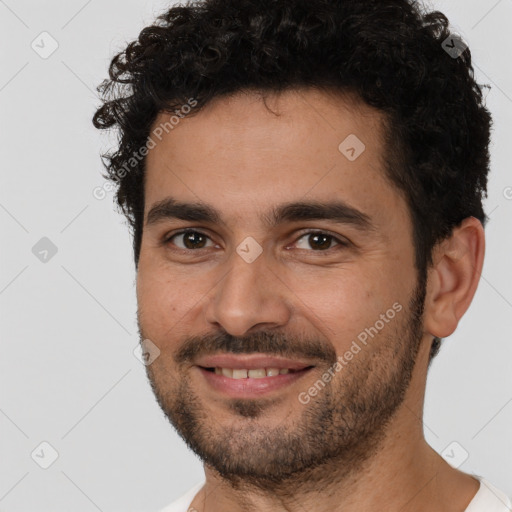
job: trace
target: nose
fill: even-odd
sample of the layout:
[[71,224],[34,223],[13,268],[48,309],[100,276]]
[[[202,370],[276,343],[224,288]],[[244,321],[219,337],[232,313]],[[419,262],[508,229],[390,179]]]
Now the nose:
[[282,327],[288,323],[291,316],[290,297],[292,293],[277,272],[269,266],[269,262],[263,253],[254,261],[249,263],[234,251],[228,262],[222,268],[223,276],[208,295],[205,315],[207,322],[223,329],[232,335],[241,337],[250,332],[260,329],[273,329]]

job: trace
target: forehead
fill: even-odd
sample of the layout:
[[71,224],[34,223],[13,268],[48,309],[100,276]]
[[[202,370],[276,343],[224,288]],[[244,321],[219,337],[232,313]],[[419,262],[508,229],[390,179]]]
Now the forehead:
[[153,124],[152,134],[160,127],[159,139],[152,135],[155,145],[147,155],[145,196],[146,214],[152,205],[168,196],[184,201],[206,203],[225,213],[226,221],[252,214],[256,208],[263,214],[270,208],[282,203],[301,200],[326,201],[342,200],[353,207],[381,220],[390,215],[390,208],[403,214],[405,205],[398,192],[384,176],[383,116],[350,95],[341,95],[313,89],[302,89],[267,95],[264,102],[258,92],[246,92],[215,99],[195,115],[185,116],[172,126],[168,122],[171,114],[161,113]]

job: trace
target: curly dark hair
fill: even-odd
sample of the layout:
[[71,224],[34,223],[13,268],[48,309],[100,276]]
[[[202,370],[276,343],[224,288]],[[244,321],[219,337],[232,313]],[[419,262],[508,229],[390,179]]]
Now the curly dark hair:
[[[386,164],[385,175],[406,198],[414,228],[415,262],[420,278],[425,278],[435,244],[448,237],[464,218],[474,215],[484,226],[487,220],[481,201],[487,194],[491,117],[483,102],[481,86],[475,82],[469,47],[459,55],[450,54],[445,46],[454,47],[448,19],[440,11],[427,12],[418,2],[402,0],[203,0],[174,6],[141,31],[139,37],[112,59],[108,78],[98,88],[104,104],[95,112],[93,123],[98,129],[118,128],[119,145],[116,151],[103,156],[108,178],[117,185],[117,200],[132,229],[135,264],[138,268],[144,213],[144,158],[139,157],[159,112],[173,112],[194,98],[196,105],[189,115],[195,115],[214,98],[245,90],[255,90],[263,93],[310,87],[351,93],[385,114]],[[432,357],[438,352],[440,340],[435,338],[431,352]]]

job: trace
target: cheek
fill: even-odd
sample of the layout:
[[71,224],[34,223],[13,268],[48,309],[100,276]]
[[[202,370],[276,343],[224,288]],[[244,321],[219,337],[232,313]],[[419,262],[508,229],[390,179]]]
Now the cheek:
[[166,273],[159,270],[157,266],[149,264],[148,262],[141,259],[137,275],[137,300],[141,323],[147,334],[152,334],[158,336],[164,329],[168,328],[177,311],[179,294],[176,293],[172,278]]
[[306,275],[302,274],[292,287],[300,316],[306,317],[317,329],[334,342],[336,351],[340,353],[344,352],[364,329],[371,327],[397,302],[402,303],[405,296],[401,285],[395,277],[390,274],[391,268],[373,267],[368,266],[334,269],[328,272],[317,272]]
[[[357,326],[364,322],[364,318],[371,313],[372,303],[368,301],[368,283],[362,282],[360,274],[354,266],[324,269],[317,267],[306,270],[287,271],[283,279],[292,292],[289,297],[297,315],[304,318],[329,339],[345,340]],[[287,287],[282,292],[286,293]]]
[[190,325],[194,323],[196,312],[200,309],[201,300],[209,288],[204,279],[190,276],[190,271],[178,272],[168,268],[162,268],[161,264],[149,265],[145,263],[139,266],[137,277],[137,299],[141,326],[148,338],[156,340],[159,347],[164,348],[166,344],[183,336],[190,335]]

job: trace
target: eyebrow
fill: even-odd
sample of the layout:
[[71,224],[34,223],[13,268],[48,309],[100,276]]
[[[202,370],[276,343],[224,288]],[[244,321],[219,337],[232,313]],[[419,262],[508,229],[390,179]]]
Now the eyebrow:
[[[285,203],[272,208],[269,212],[260,216],[263,223],[270,228],[286,223],[313,220],[326,220],[341,224],[351,225],[363,231],[375,231],[376,227],[372,222],[370,216],[340,200],[324,202],[320,201],[302,201]],[[227,226],[219,211],[209,204],[200,202],[194,203],[178,201],[170,196],[153,205],[147,214],[146,226],[154,225],[162,221],[175,219],[193,222],[205,222]]]

